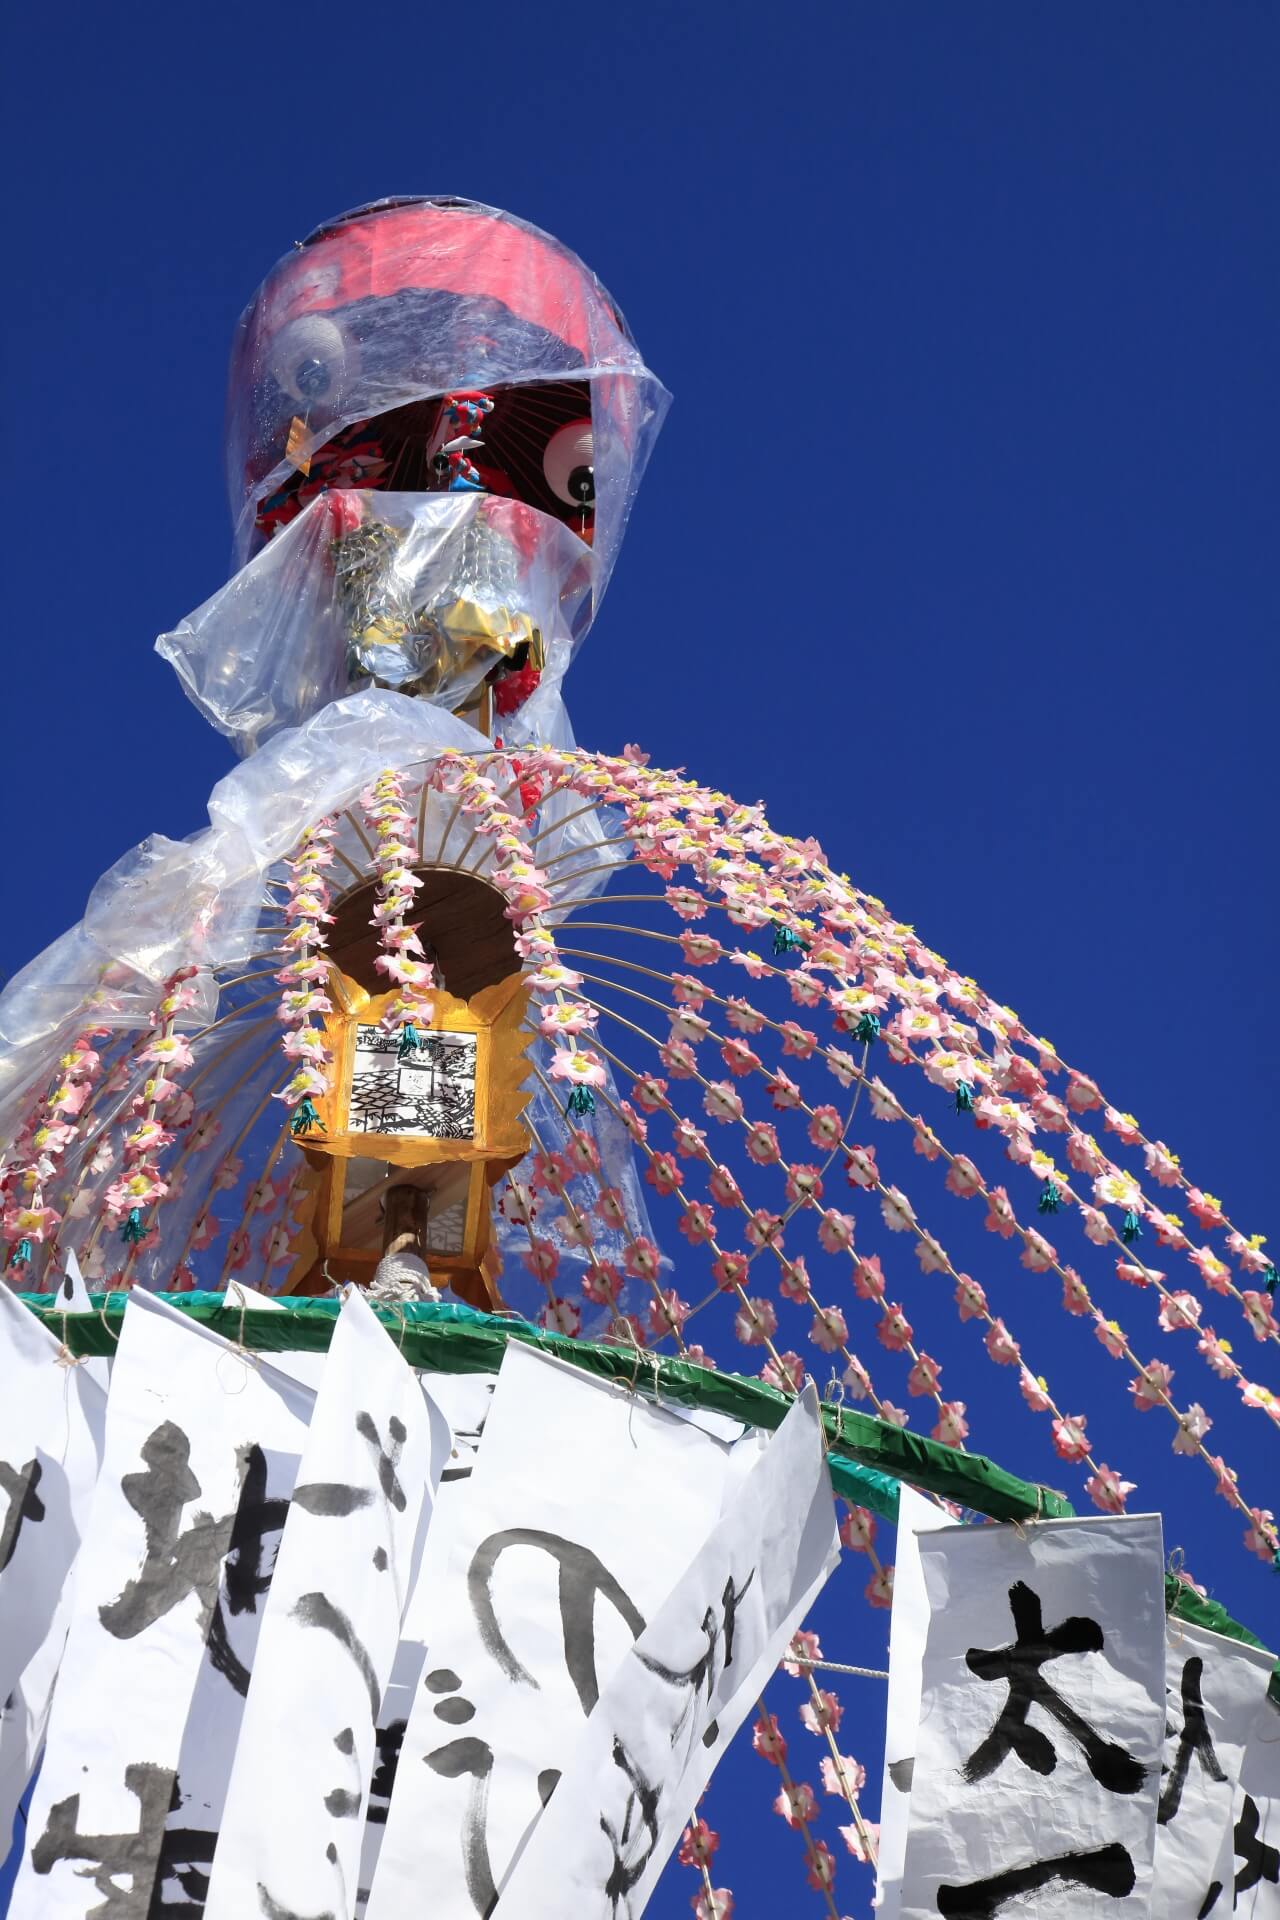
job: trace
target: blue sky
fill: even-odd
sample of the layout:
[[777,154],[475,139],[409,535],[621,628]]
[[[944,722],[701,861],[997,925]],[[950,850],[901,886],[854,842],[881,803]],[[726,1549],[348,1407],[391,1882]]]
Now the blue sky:
[[[225,355],[239,307],[276,256],[326,215],[388,192],[452,191],[511,208],[569,241],[609,285],[674,399],[606,604],[565,690],[581,742],[614,750],[631,738],[806,835],[1162,1136],[1249,1231],[1273,1215],[1276,1116],[1274,779],[1277,381],[1277,14],[1252,0],[1205,5],[687,6],[358,10],[319,0],[308,8],[25,13],[11,29],[7,340],[8,721],[0,781],[13,865],[0,956],[6,975],[77,917],[95,876],[148,831],[190,832],[229,757],[149,646],[226,578],[230,538],[219,460]],[[1026,1288],[1018,1328],[1065,1371],[1070,1403],[1111,1415],[1139,1506],[1168,1493],[1166,1540],[1258,1631],[1277,1619],[1275,1580],[1238,1551],[1239,1528],[1200,1473],[1133,1417],[1093,1341],[1071,1343],[1053,1296]],[[708,1810],[725,1833],[724,1874],[762,1912],[775,1891],[797,1904],[796,1844],[781,1828],[753,1846],[772,1778],[750,1757],[730,1762]],[[1042,1433],[996,1378],[974,1440],[1011,1466],[1053,1478]],[[1259,1499],[1275,1487],[1275,1430],[1225,1404],[1216,1437]],[[846,1660],[883,1652],[860,1609],[827,1635]],[[868,1719],[849,1750],[871,1756],[880,1698],[848,1682],[845,1705]],[[654,1913],[685,1914],[691,1875],[661,1892]],[[1240,1332],[1236,1352],[1266,1379],[1271,1355]],[[842,1912],[866,1907],[850,1863]],[[919,1291],[919,1326],[951,1315]]]

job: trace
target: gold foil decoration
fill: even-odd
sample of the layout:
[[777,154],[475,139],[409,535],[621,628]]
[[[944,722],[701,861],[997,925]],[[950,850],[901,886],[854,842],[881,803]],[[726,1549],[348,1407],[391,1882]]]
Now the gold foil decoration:
[[310,451],[302,452],[309,438],[308,428],[303,420],[296,416],[291,420],[285,451],[288,462],[305,477],[309,475],[312,463]]

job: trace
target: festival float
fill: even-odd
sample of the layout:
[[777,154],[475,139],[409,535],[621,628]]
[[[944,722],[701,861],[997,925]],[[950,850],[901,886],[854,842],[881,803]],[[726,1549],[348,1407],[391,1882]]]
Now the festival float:
[[[273,268],[242,317],[232,352],[227,443],[238,571],[157,643],[190,700],[239,756],[190,839],[149,838],[101,878],[80,921],[0,995],[6,1392],[0,1410],[0,1800],[20,1839],[14,1920],[309,1920],[640,1915],[673,1855],[657,1905],[713,1920],[752,1910],[718,1857],[713,1771],[731,1742],[759,1755],[760,1847],[793,1852],[796,1911],[916,1916],[1189,1916],[1280,1913],[1280,1687],[1273,1655],[1177,1561],[1176,1503],[1218,1495],[1247,1553],[1276,1562],[1265,1466],[1210,1451],[1213,1396],[1236,1396],[1265,1435],[1275,1425],[1276,1273],[1264,1247],[1103,1089],[804,841],[693,777],[576,745],[561,689],[600,609],[667,398],[602,284],[566,247],[517,218],[460,198],[385,200],[324,224]],[[1165,1425],[1180,1477],[1139,1497],[1019,1331],[1019,1301],[1033,1286],[1095,1354],[1099,1396]],[[1060,1489],[981,1453],[983,1401],[1012,1391],[1044,1424]],[[912,1323],[955,1309],[970,1342],[945,1375]],[[848,1734],[883,1726],[883,1777],[869,1782]],[[947,1247],[959,1208],[987,1228],[980,1262]]]

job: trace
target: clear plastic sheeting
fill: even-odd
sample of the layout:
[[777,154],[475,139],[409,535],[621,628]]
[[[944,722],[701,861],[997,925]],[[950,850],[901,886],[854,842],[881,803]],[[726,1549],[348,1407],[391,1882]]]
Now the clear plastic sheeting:
[[156,645],[201,713],[245,754],[357,688],[375,682],[452,709],[462,704],[495,665],[525,646],[540,665],[543,708],[562,680],[591,618],[592,554],[575,533],[561,523],[516,501],[471,492],[415,495],[341,491],[319,496],[240,572]]
[[627,515],[669,398],[645,365],[618,309],[598,280],[568,248],[523,220],[478,203],[439,196],[378,202],[325,224],[274,267],[239,320],[230,369],[227,441],[228,480],[241,562],[254,550],[260,505],[346,429],[424,400],[459,392],[555,383],[585,383],[594,445],[594,592],[598,601],[615,560]]
[[[21,969],[0,994],[0,1154],[12,1138],[31,1099],[43,1091],[68,1044],[90,1026],[127,1032],[147,1029],[169,976],[186,966],[198,966],[198,1005],[179,1022],[184,1030],[212,1021],[221,1008],[211,973],[244,966],[273,946],[279,929],[268,909],[270,872],[293,850],[305,828],[328,814],[344,812],[385,767],[399,768],[418,778],[445,749],[471,755],[487,747],[470,725],[439,707],[374,688],[325,707],[301,727],[282,732],[215,786],[209,802],[210,826],[180,842],[154,834],[122,858],[96,883],[83,920]],[[576,897],[602,889],[620,850],[603,844],[616,833],[603,810],[578,811],[570,795],[554,795],[538,822],[549,861],[555,859],[553,895]],[[441,862],[458,858],[469,832],[441,796],[432,796],[423,823],[424,843]],[[345,820],[338,844],[359,869],[366,857],[353,823]],[[490,854],[487,845],[469,854],[481,871]],[[565,733],[568,721],[558,706],[548,716]],[[277,1029],[269,1007],[263,1015],[272,1041]]]

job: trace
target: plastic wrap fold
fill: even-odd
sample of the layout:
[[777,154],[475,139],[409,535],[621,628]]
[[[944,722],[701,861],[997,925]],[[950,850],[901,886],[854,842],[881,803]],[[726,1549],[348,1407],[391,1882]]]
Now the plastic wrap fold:
[[202,715],[245,753],[354,690],[376,682],[457,709],[498,662],[525,646],[541,668],[544,700],[557,689],[591,620],[592,551],[565,525],[516,501],[476,494],[409,495],[342,491],[319,496],[215,595],[155,643]]
[[619,309],[596,277],[571,250],[527,222],[479,203],[441,196],[383,201],[328,222],[276,264],[240,318],[233,349],[228,397],[227,470],[240,561],[254,548],[256,506],[319,448],[348,427],[418,401],[462,390],[572,381],[589,384],[595,484],[594,594],[597,602],[613,567],[626,519],[670,396],[644,364]]
[[[301,726],[281,732],[216,786],[209,800],[209,826],[178,842],[155,834],[125,855],[96,883],[82,920],[27,964],[0,992],[0,1152],[15,1130],[31,1094],[48,1080],[69,1041],[90,1026],[125,1032],[146,1029],[160,998],[163,982],[182,966],[200,967],[200,1002],[179,1024],[199,1029],[215,1018],[220,1004],[212,973],[251,962],[273,944],[277,932],[263,901],[271,869],[291,852],[306,825],[346,808],[385,767],[418,771],[446,749],[468,754],[486,746],[472,727],[439,707],[374,688],[327,705]],[[541,817],[547,852],[568,855],[554,867],[556,892],[595,892],[605,883],[613,850],[600,846],[613,833],[602,812],[577,813],[572,800],[555,795]],[[572,742],[572,734],[557,695],[540,702],[550,729]],[[346,826],[357,865],[364,856],[353,827]],[[451,832],[460,847],[468,830],[455,821]],[[451,839],[436,850],[445,859],[458,850]],[[556,821],[572,811],[576,816],[564,827]]]

